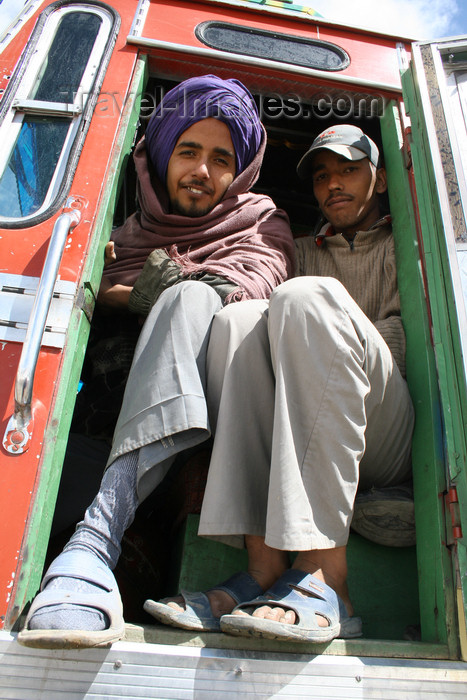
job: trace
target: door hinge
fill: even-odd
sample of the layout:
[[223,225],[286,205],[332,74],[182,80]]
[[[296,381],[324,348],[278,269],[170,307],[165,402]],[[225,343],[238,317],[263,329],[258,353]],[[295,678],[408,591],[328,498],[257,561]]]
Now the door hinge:
[[460,512],[457,490],[455,486],[451,486],[445,495],[445,501],[446,511],[450,518],[450,527],[448,532],[447,543],[449,545],[462,538],[462,529],[461,525]]
[[408,120],[408,124],[404,127],[403,136],[403,155],[406,169],[409,170],[412,168],[412,154],[411,150],[412,138],[412,129],[410,124],[410,120]]
[[81,309],[82,309],[90,324],[91,323],[95,304],[96,300],[94,292],[90,282],[85,282],[82,287],[79,288],[76,301],[76,306]]

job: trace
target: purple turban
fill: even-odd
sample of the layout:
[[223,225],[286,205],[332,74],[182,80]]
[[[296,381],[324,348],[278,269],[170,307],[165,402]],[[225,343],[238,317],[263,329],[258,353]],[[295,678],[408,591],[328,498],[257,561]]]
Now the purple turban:
[[196,122],[206,118],[216,118],[225,123],[229,128],[236,156],[236,175],[240,174],[252,161],[258,150],[262,137],[262,130],[257,108],[250,92],[238,81],[234,79],[223,80],[213,74],[188,79],[169,91],[164,97],[149,120],[145,135],[146,149],[160,179],[165,185],[168,163],[180,135]]

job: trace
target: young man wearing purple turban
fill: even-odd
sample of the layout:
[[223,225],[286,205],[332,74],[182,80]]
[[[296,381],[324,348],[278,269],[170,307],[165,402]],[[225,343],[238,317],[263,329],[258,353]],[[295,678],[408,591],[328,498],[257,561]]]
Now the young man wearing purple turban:
[[[205,366],[207,345],[212,319],[223,305],[238,301],[265,297],[292,273],[293,243],[286,213],[276,209],[270,197],[249,192],[258,177],[267,139],[250,92],[237,81],[204,76],[187,80],[168,92],[149,122],[146,133],[134,151],[140,209],[113,233],[109,256],[115,259],[105,269],[98,300],[103,307],[128,310],[146,319],[138,341],[106,469],[99,492],[66,547],[49,567],[18,640],[33,646],[65,648],[106,645],[123,637],[124,631],[122,603],[112,570],[118,561],[122,536],[133,520],[137,506],[161,482],[178,453],[204,441],[211,435],[205,396]],[[226,587],[236,600],[246,600],[258,592],[248,583]]]

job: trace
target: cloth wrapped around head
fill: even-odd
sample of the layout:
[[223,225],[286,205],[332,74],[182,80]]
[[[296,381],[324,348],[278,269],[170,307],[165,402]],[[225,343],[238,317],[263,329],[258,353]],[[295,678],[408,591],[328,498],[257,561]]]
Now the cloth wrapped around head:
[[224,80],[212,74],[188,79],[175,87],[167,93],[157,107],[148,124],[145,135],[147,152],[161,182],[165,184],[168,163],[180,135],[196,122],[206,118],[217,118],[228,126],[236,156],[236,175],[242,172],[251,162],[257,153],[262,137],[262,129],[256,105],[251,94],[242,83],[234,79]]
[[[254,101],[246,88],[234,79],[223,80],[211,75],[188,79],[166,94],[161,105],[149,121],[145,134],[135,148],[134,159],[137,177],[137,191],[139,210],[130,216],[123,225],[112,233],[117,260],[103,272],[110,284],[134,285],[153,250],[161,249],[177,264],[184,279],[197,278],[202,275],[221,277],[236,287],[224,303],[244,299],[267,298],[275,287],[292,274],[294,253],[292,236],[287,215],[265,194],[250,192],[259,175],[266,144],[266,132],[260,121]],[[191,217],[172,212],[165,185],[168,162],[180,135],[196,122],[209,117],[219,118],[228,126],[236,153],[237,169],[235,178],[217,204],[203,216]]]

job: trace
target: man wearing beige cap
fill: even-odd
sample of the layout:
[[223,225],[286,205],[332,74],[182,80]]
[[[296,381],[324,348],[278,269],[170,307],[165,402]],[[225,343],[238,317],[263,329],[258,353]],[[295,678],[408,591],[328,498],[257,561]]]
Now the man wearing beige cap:
[[[226,633],[299,641],[327,642],[336,637],[347,638],[361,635],[361,621],[354,613],[347,585],[346,549],[357,489],[389,488],[409,479],[413,410],[404,375],[405,336],[401,321],[393,238],[389,216],[382,216],[380,197],[386,190],[386,175],[375,143],[354,125],[337,125],[321,133],[298,164],[298,175],[308,181],[326,222],[316,236],[297,239],[297,277],[277,286],[268,301],[249,301],[221,310],[214,319],[208,354],[208,386],[213,416],[217,416],[215,440],[198,534],[248,549],[249,573],[265,592],[253,600],[235,607],[225,590],[217,589],[158,603],[149,601],[146,608],[162,622],[192,629],[215,629],[215,620]],[[298,552],[291,569],[288,552]]]

